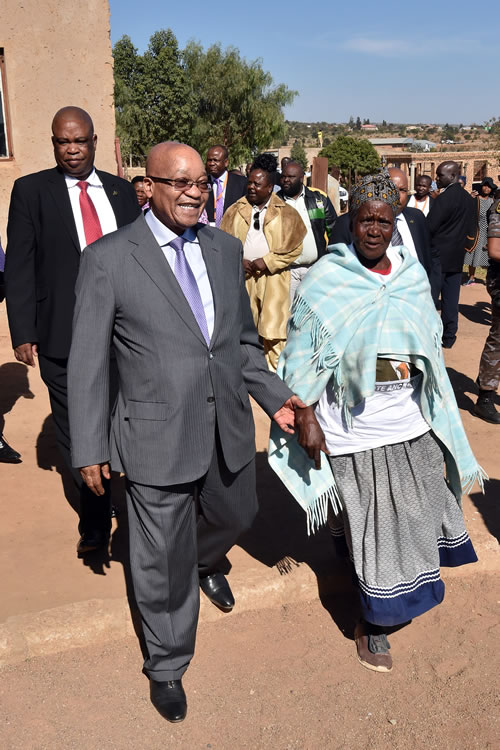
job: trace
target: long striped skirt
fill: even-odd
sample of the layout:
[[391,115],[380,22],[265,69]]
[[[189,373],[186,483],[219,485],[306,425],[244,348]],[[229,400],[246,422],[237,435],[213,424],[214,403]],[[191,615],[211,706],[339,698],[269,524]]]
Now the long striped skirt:
[[329,457],[344,510],[336,516],[330,509],[329,524],[333,539],[341,546],[347,544],[359,585],[362,613],[365,620],[374,624],[390,626],[406,622],[432,608],[444,599],[444,585],[440,573],[440,566],[457,566],[477,561],[477,557],[465,527],[462,511],[443,475],[443,453],[433,434],[429,432],[413,440],[347,455]]

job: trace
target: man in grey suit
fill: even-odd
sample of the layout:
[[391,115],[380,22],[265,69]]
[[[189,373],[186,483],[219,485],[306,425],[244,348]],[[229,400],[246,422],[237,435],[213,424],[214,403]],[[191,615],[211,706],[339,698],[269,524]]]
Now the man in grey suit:
[[[254,426],[249,394],[288,432],[293,432],[294,407],[302,404],[279,378],[268,370],[253,322],[246,290],[240,241],[215,228],[197,224],[211,187],[199,154],[184,144],[164,143],[153,148],[147,160],[145,187],[152,210],[131,224],[89,246],[83,254],[76,291],[77,297],[68,377],[73,466],[79,468],[88,487],[99,496],[103,491],[102,476],[109,477],[110,466],[126,474],[132,577],[148,651],[144,669],[150,677],[152,703],[169,721],[181,721],[187,712],[181,678],[193,656],[199,605],[199,585],[214,603],[228,610],[234,602],[227,582],[220,570],[221,561],[243,531],[251,525],[256,513]],[[115,350],[120,382],[119,395],[108,431],[108,376],[111,344]]]

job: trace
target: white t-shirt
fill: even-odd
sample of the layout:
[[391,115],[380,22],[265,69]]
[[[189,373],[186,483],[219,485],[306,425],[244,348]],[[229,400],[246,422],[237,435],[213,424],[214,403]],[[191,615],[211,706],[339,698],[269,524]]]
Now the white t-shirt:
[[430,199],[428,195],[421,201],[417,201],[416,195],[412,195],[407,203],[408,207],[413,207],[421,210],[426,217],[428,215],[430,207]]
[[[399,362],[379,360],[386,370],[394,373],[394,379],[376,382],[374,393],[365,399],[352,410],[352,424],[350,429],[345,422],[332,387],[328,385],[317,404],[314,411],[324,434],[329,455],[341,455],[359,452],[413,439],[422,435],[430,429],[421,412],[420,405],[420,395],[423,375],[417,374],[411,377],[408,364]],[[374,272],[381,284],[387,284],[403,261],[395,248],[389,247],[386,254],[392,262],[388,273],[382,274]],[[348,248],[355,253],[352,245]]]

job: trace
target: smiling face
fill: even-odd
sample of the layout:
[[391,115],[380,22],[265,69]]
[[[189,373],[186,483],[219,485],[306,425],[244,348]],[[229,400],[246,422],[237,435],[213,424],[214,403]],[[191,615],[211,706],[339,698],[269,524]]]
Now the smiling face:
[[382,201],[366,201],[359,209],[353,220],[352,231],[354,244],[358,253],[369,261],[373,262],[383,257],[391,241],[394,222],[394,216],[391,207]]
[[85,112],[76,108],[65,108],[57,113],[52,124],[54,155],[57,164],[67,175],[82,180],[86,179],[93,170],[97,138],[93,131],[93,125],[90,116]]
[[[207,200],[208,193],[202,193],[194,183],[189,189],[181,191],[168,184],[153,181],[147,176],[144,180],[145,192],[155,215],[163,224],[177,234],[182,234],[186,228],[193,226],[197,223]],[[148,156],[146,171],[150,176],[172,179],[182,179],[195,182],[206,178],[206,171],[200,156],[194,149],[183,144],[171,143],[161,143],[153,148]]]

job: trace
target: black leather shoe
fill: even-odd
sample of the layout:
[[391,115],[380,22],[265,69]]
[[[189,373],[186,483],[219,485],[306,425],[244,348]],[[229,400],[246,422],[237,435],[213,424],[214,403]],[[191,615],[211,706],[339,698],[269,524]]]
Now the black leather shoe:
[[187,705],[185,692],[183,688],[181,680],[176,680],[164,682],[160,682],[150,679],[150,692],[151,702],[160,714],[167,720],[174,723],[180,722],[185,719],[187,711]]
[[216,573],[200,578],[200,585],[201,589],[211,602],[224,612],[230,612],[233,608],[235,603],[233,595],[227,580],[222,573]]
[[89,531],[82,534],[77,545],[77,551],[78,555],[82,555],[94,551],[103,547],[107,546],[109,539],[109,533],[102,531]]
[[478,401],[473,408],[473,414],[490,423],[496,424],[500,424],[500,414],[497,410],[494,403],[495,391],[490,391],[480,390]]
[[0,462],[11,463],[21,463],[21,454],[20,454],[9,446],[2,434],[0,434]]

